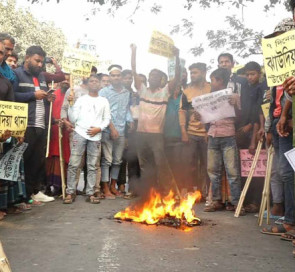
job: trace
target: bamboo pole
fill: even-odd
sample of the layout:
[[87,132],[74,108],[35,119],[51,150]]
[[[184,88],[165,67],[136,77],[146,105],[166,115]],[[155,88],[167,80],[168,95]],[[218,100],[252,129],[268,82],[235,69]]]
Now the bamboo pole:
[[251,182],[257,163],[261,150],[262,145],[263,141],[260,140],[257,147],[256,151],[251,167],[250,172],[247,179],[244,187],[240,197],[239,202],[236,209],[234,217],[239,217],[243,204],[245,197]]
[[259,226],[261,226],[263,221],[264,213],[264,212],[267,207],[267,224],[269,224],[270,204],[270,184],[272,165],[273,161],[274,151],[273,146],[271,145],[268,150],[268,156],[266,173],[264,187],[263,189],[261,203],[258,218],[258,222]]
[[60,167],[61,176],[62,186],[62,196],[64,200],[65,198],[65,191],[66,187],[65,178],[64,163],[63,148],[62,137],[63,139],[62,128],[60,124],[59,125],[58,129],[59,135],[59,149]]

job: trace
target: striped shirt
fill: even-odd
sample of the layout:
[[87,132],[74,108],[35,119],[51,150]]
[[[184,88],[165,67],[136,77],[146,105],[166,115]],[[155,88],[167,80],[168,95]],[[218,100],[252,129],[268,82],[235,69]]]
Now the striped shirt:
[[[45,108],[43,99],[41,100],[36,100],[36,112],[35,123],[34,127],[38,127],[44,129],[45,129]],[[33,82],[35,87],[35,91],[39,91],[40,89],[40,87],[38,79],[35,77],[33,77]]]
[[169,96],[170,96],[169,92],[168,83],[164,88],[160,89],[160,88],[154,91],[152,91],[143,84],[142,84],[140,92],[139,91],[140,96],[139,111],[138,122],[138,126],[137,131],[147,133],[163,133],[163,129],[164,127],[166,110],[168,102]]

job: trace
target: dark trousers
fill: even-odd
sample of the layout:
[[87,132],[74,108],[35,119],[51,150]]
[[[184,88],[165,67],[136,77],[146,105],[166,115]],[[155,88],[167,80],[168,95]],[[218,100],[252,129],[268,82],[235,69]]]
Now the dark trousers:
[[37,194],[40,190],[41,182],[43,181],[45,169],[45,164],[46,142],[46,130],[41,128],[28,127],[25,134],[25,142],[29,144],[24,154],[25,183],[26,185],[27,196],[30,200],[31,194]]
[[286,158],[284,153],[292,149],[292,142],[293,138],[292,132],[286,137],[280,137],[276,130],[276,124],[278,123],[278,119],[275,119],[272,124],[273,130],[272,129],[273,138],[273,142],[275,153],[279,155],[279,177],[282,183],[282,187],[284,196],[285,214],[284,213],[285,219],[284,223],[294,225],[295,223],[295,216],[294,193],[294,173],[293,169]]
[[186,175],[185,182],[183,187],[191,191],[193,187],[197,187],[201,192],[203,196],[206,196],[207,194],[210,183],[209,177],[207,171],[207,143],[205,137],[192,135],[189,135],[189,143],[185,144],[183,148],[184,155],[186,159],[186,172],[185,170]]
[[146,185],[147,187],[154,186],[159,187],[160,190],[164,195],[168,193],[171,189],[175,191],[175,183],[173,183],[173,176],[166,157],[165,155],[164,146],[163,135],[154,133],[143,133],[139,132],[136,138],[138,156],[141,173],[141,179],[144,183],[142,187],[143,190],[148,188],[144,188]]

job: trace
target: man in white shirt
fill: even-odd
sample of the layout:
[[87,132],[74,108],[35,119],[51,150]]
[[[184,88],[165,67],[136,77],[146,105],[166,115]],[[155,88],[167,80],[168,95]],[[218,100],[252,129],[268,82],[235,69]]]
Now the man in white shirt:
[[88,80],[87,86],[90,93],[81,97],[77,100],[74,106],[70,107],[68,113],[70,121],[75,127],[73,134],[71,149],[71,154],[68,168],[67,191],[67,195],[64,201],[65,204],[70,204],[75,200],[76,184],[76,177],[78,169],[80,165],[83,154],[86,149],[87,155],[87,185],[86,189],[87,201],[94,204],[99,203],[99,198],[94,195],[94,187],[96,183],[96,177],[99,160],[100,162],[101,146],[101,131],[109,125],[111,117],[109,104],[106,98],[98,96],[98,92],[100,88],[99,80],[96,75],[91,75]]

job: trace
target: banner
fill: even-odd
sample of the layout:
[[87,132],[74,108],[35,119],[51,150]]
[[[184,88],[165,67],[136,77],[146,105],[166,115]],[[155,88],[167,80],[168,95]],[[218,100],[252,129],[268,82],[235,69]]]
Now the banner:
[[64,72],[69,73],[70,73],[75,76],[82,77],[89,77],[90,75],[92,66],[94,66],[97,62],[93,55],[92,55],[88,52],[80,49],[74,48],[66,47],[64,51],[62,62],[62,68]]
[[163,56],[168,58],[172,58],[174,55],[173,48],[174,50],[174,43],[172,39],[168,36],[158,31],[153,31],[149,47],[149,52],[158,55]]
[[207,94],[192,98],[192,104],[194,108],[201,116],[201,123],[208,123],[230,117],[235,117],[235,111],[234,106],[229,104],[229,98],[233,93],[232,88],[226,89]]
[[267,79],[267,83],[269,87],[274,86],[281,85],[285,80],[287,78],[291,76],[295,76],[295,48],[294,44],[295,40],[295,30],[292,30],[273,38],[266,39],[262,39],[262,46],[264,61],[265,70]]
[[12,135],[12,136],[19,137],[23,137],[27,127],[28,111],[28,104],[24,103],[19,103],[3,101],[0,101],[0,135],[5,134],[3,133],[7,130],[11,131]]
[[22,156],[26,149],[28,145],[27,143],[22,143],[21,145],[17,146],[16,146],[11,149],[4,155],[0,161],[0,179],[5,180],[13,181],[17,181],[19,177],[19,169],[20,163]]
[[[244,177],[248,177],[253,161],[254,157],[255,156],[250,154],[248,149],[244,149],[240,150],[241,172],[241,176]],[[254,177],[265,177],[266,173],[267,157],[267,151],[265,150],[261,150],[253,176]]]
[[[168,74],[169,80],[174,78],[175,77],[175,73],[176,61],[175,57],[173,58],[168,59],[168,64],[167,62],[168,68]],[[185,61],[184,59],[180,59],[180,66],[181,72],[181,76],[182,78],[182,74],[185,66]]]

